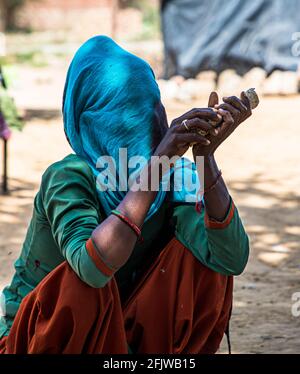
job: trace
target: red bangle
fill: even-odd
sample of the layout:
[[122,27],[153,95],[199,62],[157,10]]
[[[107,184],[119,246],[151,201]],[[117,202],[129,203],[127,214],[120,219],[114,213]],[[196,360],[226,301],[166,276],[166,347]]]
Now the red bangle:
[[[203,190],[204,191],[199,190],[197,194],[197,199],[196,206],[195,208],[198,213],[201,213],[203,206],[202,197],[203,199],[204,194],[210,191],[215,188],[215,187],[218,183],[222,175],[222,171],[220,170],[219,170],[218,174],[215,180],[210,186]],[[198,199],[199,195],[200,197],[198,201]]]
[[141,229],[135,224],[127,217],[119,211],[117,210],[112,210],[111,213],[117,217],[125,223],[133,230],[137,237],[139,242],[143,242],[143,239],[141,233]]

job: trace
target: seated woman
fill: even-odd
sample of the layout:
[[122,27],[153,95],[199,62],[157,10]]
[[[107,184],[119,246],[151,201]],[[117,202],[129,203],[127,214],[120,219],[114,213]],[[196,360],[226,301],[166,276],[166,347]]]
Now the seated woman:
[[[215,149],[252,113],[246,96],[225,98],[219,106],[216,92],[211,94],[208,108],[192,110],[173,121],[169,127],[153,72],[147,63],[122,49],[109,38],[98,36],[87,41],[76,54],[68,71],[63,100],[64,130],[74,153],[55,163],[46,170],[34,202],[33,215],[19,259],[15,262],[15,274],[10,285],[3,290],[5,314],[0,323],[0,350],[4,353],[212,353],[217,351],[229,321],[232,304],[233,276],[241,273],[246,266],[249,249],[247,235],[214,158]],[[171,171],[162,164],[159,176],[159,189],[142,189],[138,186],[152,177],[153,156],[181,157],[192,145],[194,158],[203,156],[204,185],[200,189],[201,209],[195,209],[196,193],[184,187],[180,190],[174,188],[174,178],[170,178],[170,191],[161,188],[164,175],[173,175],[178,163],[171,165]],[[104,178],[101,169],[105,169],[101,157],[105,156],[117,161],[120,148],[126,149],[128,159],[143,157],[148,161],[133,179],[130,188],[103,188],[114,173],[120,181],[130,169],[121,165],[125,159],[118,160]],[[184,163],[183,174],[196,173],[193,164]],[[211,120],[219,123],[218,129],[213,128]]]

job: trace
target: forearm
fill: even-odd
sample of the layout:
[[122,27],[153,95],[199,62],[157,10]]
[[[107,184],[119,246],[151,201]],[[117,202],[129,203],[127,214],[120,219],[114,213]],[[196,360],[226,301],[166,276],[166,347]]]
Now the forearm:
[[[137,237],[134,231],[125,223],[117,217],[113,215],[110,215],[95,229],[92,235],[92,239],[100,256],[107,265],[113,268],[117,269],[124,265],[130,256],[137,241]],[[127,217],[135,224],[140,227],[142,226],[149,210],[156,196],[156,191],[134,191],[130,190],[117,208],[119,211]],[[146,172],[141,178],[150,178],[150,165],[143,170]]]
[[[222,177],[220,177],[214,187],[206,192],[205,192],[204,196],[205,208],[207,213],[209,217],[218,221],[223,221],[227,214],[229,209],[230,203],[230,196],[228,192],[227,188]],[[215,183],[218,177],[219,173],[219,169],[213,155],[204,157],[204,189],[206,190]]]

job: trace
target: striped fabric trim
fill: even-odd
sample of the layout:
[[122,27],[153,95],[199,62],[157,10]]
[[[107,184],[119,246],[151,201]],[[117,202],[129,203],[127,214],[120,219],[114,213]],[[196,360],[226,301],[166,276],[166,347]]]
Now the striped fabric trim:
[[109,265],[105,264],[96,250],[91,238],[87,240],[86,244],[86,248],[88,253],[92,259],[97,268],[102,272],[105,276],[110,277],[114,274],[114,270],[107,266]]
[[233,219],[235,211],[235,206],[233,202],[232,200],[229,212],[226,218],[223,222],[219,222],[209,218],[209,217],[206,213],[204,218],[205,222],[205,226],[208,228],[213,229],[223,229],[227,227]]

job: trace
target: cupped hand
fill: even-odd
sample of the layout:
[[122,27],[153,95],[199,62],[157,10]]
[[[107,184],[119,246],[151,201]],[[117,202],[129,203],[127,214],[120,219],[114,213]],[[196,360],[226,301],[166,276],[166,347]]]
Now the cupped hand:
[[223,98],[223,103],[219,105],[219,100],[218,95],[215,91],[210,94],[208,106],[214,109],[218,115],[222,116],[222,120],[217,123],[215,129],[218,133],[213,136],[209,133],[207,137],[211,144],[208,147],[204,148],[199,144],[193,145],[193,156],[206,156],[214,154],[216,150],[234,131],[240,124],[250,117],[252,113],[250,104],[249,100],[243,92],[241,93],[241,97],[240,99],[235,96],[227,97]]
[[211,123],[220,121],[222,117],[217,111],[212,108],[196,108],[173,120],[169,129],[155,151],[154,155],[162,156],[164,155],[169,157],[176,156],[182,156],[188,149],[192,145],[196,144],[200,147],[207,148],[212,143],[209,139],[203,135],[199,134],[199,132],[209,133],[213,138],[218,132]]

